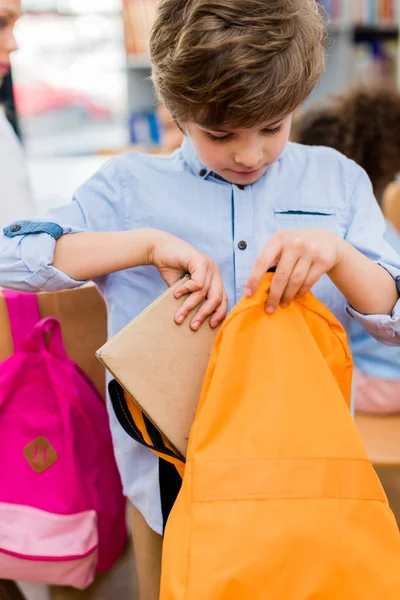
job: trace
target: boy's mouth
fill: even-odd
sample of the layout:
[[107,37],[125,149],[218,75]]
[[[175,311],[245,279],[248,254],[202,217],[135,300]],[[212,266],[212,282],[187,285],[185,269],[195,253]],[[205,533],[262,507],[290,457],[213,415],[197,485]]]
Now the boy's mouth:
[[252,177],[262,172],[264,166],[255,170],[247,171],[239,171],[233,170],[233,173],[241,177],[247,178]]

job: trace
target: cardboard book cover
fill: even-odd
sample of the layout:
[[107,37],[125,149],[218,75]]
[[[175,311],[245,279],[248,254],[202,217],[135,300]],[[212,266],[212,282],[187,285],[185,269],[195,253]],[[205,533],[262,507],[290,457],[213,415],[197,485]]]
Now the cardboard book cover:
[[181,284],[180,280],[169,289],[101,348],[97,351],[97,356],[116,379],[173,447],[185,457],[190,429],[193,422],[210,354],[218,329],[211,329],[207,320],[197,332],[190,329],[190,315],[182,325],[177,325],[174,320],[175,314],[186,298],[175,299],[174,293]]

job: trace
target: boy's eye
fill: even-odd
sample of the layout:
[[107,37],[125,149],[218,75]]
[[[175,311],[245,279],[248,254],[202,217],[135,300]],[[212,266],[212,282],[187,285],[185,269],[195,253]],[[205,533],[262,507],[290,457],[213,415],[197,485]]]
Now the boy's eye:
[[280,124],[280,125],[274,128],[264,128],[262,131],[262,133],[269,135],[273,135],[279,133],[282,129],[283,124]]
[[213,135],[213,134],[207,131],[206,130],[206,135],[213,141],[220,142],[224,142],[229,140],[232,136],[232,134],[228,134],[220,136]]
[[[215,135],[210,132],[206,131],[206,135],[213,141],[222,143],[228,141],[232,138],[233,133],[229,133],[225,135],[218,135],[220,136]],[[267,135],[273,135],[279,133],[282,129],[283,125],[281,122],[281,124],[273,128],[265,128],[261,130],[261,133]]]

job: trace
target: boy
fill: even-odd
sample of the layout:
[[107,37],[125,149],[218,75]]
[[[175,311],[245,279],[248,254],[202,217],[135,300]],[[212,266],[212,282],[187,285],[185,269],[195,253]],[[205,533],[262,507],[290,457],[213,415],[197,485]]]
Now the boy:
[[[231,309],[244,293],[251,294],[270,265],[278,265],[266,309],[270,313],[313,287],[314,294],[334,312],[347,329],[352,316],[383,343],[400,344],[399,308],[394,309],[399,297],[396,281],[400,281],[399,259],[383,239],[384,225],[366,175],[356,164],[330,149],[313,149],[288,143],[292,112],[304,101],[320,77],[324,64],[324,25],[315,0],[160,0],[151,40],[154,81],[160,95],[186,137],[181,148],[169,157],[128,154],[115,158],[78,190],[72,204],[50,214],[45,234],[22,236],[28,226],[12,232],[19,224],[7,228],[1,242],[0,284],[29,290],[56,289],[78,285],[94,277],[108,304],[110,336],[116,333],[165,289],[162,279],[149,264],[130,270],[130,255],[124,248],[133,232],[140,236],[142,227],[163,230],[194,245],[219,265]],[[163,465],[150,451],[135,444],[118,426],[114,414],[110,414],[115,450],[126,494],[153,530],[160,534],[179,483],[172,485]],[[43,232],[44,225],[29,225],[29,231]],[[217,310],[217,321],[225,309],[221,298]],[[197,294],[187,300],[195,305],[201,297]]]

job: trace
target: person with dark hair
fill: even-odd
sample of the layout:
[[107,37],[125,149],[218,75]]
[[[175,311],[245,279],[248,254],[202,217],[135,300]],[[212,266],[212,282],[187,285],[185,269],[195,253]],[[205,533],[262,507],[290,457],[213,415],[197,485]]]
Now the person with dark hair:
[[293,124],[291,138],[299,143],[314,146],[324,146],[336,149],[347,157],[353,160],[366,171],[371,181],[376,198],[380,204],[386,186],[393,181],[400,170],[400,92],[393,88],[378,88],[370,86],[360,86],[351,89],[345,94],[333,97],[330,101],[310,109],[299,115]]
[[[385,191],[400,171],[400,93],[395,89],[386,89],[362,86],[354,88],[340,96],[334,97],[331,101],[300,114],[294,122],[292,130],[292,139],[298,143],[313,146],[327,146],[335,149],[356,162],[364,169],[370,178],[377,201],[380,205],[385,197]],[[350,338],[355,365],[354,381],[355,399],[356,411],[370,413],[389,413],[400,412],[400,349],[381,345],[357,323],[353,321],[350,328]],[[400,234],[391,223],[387,221],[386,239],[400,255]]]

